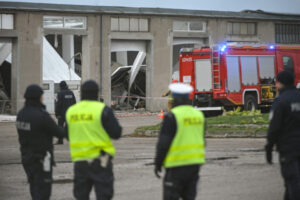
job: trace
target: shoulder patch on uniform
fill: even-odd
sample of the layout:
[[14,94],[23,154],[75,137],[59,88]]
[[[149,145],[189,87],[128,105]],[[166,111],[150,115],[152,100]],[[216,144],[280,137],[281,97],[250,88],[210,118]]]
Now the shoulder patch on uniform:
[[291,111],[294,112],[299,112],[300,110],[300,103],[292,103],[291,106]]
[[27,131],[31,131],[31,124],[27,122],[17,121],[16,123],[17,129]]

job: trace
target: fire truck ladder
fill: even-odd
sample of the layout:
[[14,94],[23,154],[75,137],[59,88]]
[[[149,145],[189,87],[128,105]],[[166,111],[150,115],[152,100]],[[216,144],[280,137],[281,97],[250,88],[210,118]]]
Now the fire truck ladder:
[[219,46],[213,46],[212,49],[211,55],[212,69],[213,89],[214,90],[220,90],[221,88],[221,82],[220,65],[220,53]]

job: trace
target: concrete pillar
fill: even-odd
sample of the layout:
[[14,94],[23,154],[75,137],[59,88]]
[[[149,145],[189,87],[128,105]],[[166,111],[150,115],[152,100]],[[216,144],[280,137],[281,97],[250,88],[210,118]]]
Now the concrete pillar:
[[24,104],[24,100],[23,96],[26,89],[30,84],[37,84],[42,85],[42,69],[43,31],[42,27],[43,21],[43,15],[38,13],[19,12],[13,16],[15,16],[15,26],[18,33],[18,38],[13,40],[12,47],[12,113],[15,113],[21,109]]
[[75,70],[74,50],[74,35],[62,35],[62,56],[64,60],[69,66],[71,69]]
[[102,63],[101,61],[102,67],[101,65],[102,71],[102,78],[101,80],[102,84],[101,93],[103,94],[104,100],[105,103],[110,106],[111,104],[111,57],[110,46],[111,40],[109,35],[111,26],[110,16],[102,16],[102,34],[103,38],[102,45]]
[[101,17],[99,16],[88,16],[87,19],[87,35],[83,36],[82,39],[82,82],[91,79],[95,81],[99,84],[100,84],[100,21]]
[[128,61],[127,52],[123,51],[125,52],[116,52],[117,62],[118,63],[122,65],[122,66],[126,66],[128,65]]
[[172,20],[167,18],[152,17],[150,21],[150,25],[152,33],[154,37],[152,48],[151,52],[147,53],[147,67],[152,66],[152,69],[147,68],[147,73],[146,92],[148,97],[154,97],[148,101],[146,105],[147,110],[154,111],[158,111],[161,109],[167,109],[167,98],[162,100],[161,96],[168,90],[168,86],[170,82],[172,73],[172,50],[173,46],[172,41],[172,35],[170,30],[172,30]]

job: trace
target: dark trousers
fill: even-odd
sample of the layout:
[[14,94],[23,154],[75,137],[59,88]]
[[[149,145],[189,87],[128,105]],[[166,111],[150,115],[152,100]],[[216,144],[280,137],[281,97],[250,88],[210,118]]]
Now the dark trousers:
[[36,163],[23,165],[30,187],[30,191],[32,199],[33,200],[49,200],[51,195],[52,183],[52,166],[50,172],[44,172],[42,163],[38,162]]
[[286,190],[285,193],[284,200],[300,200],[300,157],[290,157],[282,156],[281,154],[280,159],[281,169],[282,177],[283,175]]
[[200,165],[192,165],[190,166],[179,167],[173,168],[167,168],[165,176],[163,182],[163,199],[166,200],[177,200],[181,199],[186,200],[193,200],[196,198],[197,192],[197,185],[199,178]]
[[[61,117],[58,117],[58,126],[63,127],[64,127],[65,123],[65,118]],[[58,138],[58,143],[63,144],[63,138]]]
[[77,200],[89,200],[89,195],[93,186],[95,190],[97,200],[108,200],[112,199],[114,191],[113,188],[114,179],[112,162],[109,160],[108,167],[104,168],[100,166],[100,162],[98,159],[90,163],[85,161],[75,162],[74,169],[75,178],[74,181],[74,195]]

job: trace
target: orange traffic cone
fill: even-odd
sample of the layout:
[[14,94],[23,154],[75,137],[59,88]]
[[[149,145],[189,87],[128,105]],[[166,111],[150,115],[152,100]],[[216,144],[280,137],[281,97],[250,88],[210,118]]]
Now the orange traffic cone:
[[164,117],[164,113],[162,109],[160,112],[161,113],[159,113],[157,118],[159,119],[163,119]]

